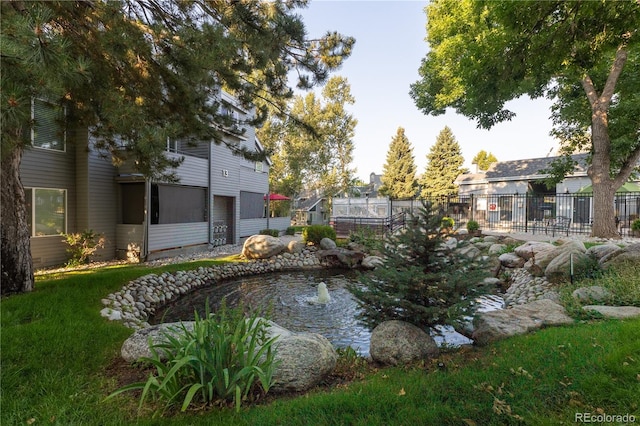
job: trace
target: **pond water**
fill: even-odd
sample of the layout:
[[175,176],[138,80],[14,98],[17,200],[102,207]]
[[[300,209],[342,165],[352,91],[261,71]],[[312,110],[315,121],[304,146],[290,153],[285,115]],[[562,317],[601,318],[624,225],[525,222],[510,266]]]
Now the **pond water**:
[[[184,296],[159,310],[149,321],[153,324],[168,322],[193,320],[196,309],[201,317],[204,313],[206,301],[209,300],[211,311],[218,309],[220,301],[226,297],[227,306],[232,307],[242,304],[247,308],[262,312],[269,311],[269,318],[279,325],[294,332],[310,332],[324,335],[336,348],[344,348],[350,346],[360,354],[366,357],[369,353],[370,330],[356,319],[359,309],[354,297],[346,288],[348,283],[357,281],[356,271],[337,269],[318,269],[312,270],[274,273],[251,276],[222,282],[209,287],[200,288]],[[440,327],[432,333],[437,343],[457,346],[473,342],[448,327]],[[327,304],[314,303],[320,282],[325,282],[331,298]],[[499,309],[502,305],[502,298],[491,296],[483,299],[481,310]]]

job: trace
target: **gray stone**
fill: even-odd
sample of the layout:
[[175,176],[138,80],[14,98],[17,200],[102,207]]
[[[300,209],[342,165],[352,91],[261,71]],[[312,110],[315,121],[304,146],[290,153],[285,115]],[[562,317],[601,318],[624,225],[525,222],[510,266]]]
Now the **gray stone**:
[[[182,325],[188,330],[192,330],[194,322],[190,321],[181,322],[159,324],[137,330],[130,337],[126,339],[121,348],[121,355],[124,360],[130,362],[134,362],[143,357],[151,358],[152,354],[150,348],[150,344],[159,344],[166,341],[165,335],[177,335],[183,332]],[[166,359],[160,352],[160,359]]]
[[593,257],[599,261],[603,258],[621,249],[620,247],[614,244],[603,244],[601,245],[596,245],[591,247],[587,249],[586,254]]
[[586,305],[588,306],[583,306],[583,310],[588,311],[594,311],[598,312],[604,316],[608,318],[621,319],[626,319],[638,317],[640,316],[640,307],[630,306],[615,306],[593,305]]
[[334,240],[331,239],[326,237],[320,241],[320,248],[323,250],[328,250],[335,249],[337,246]]
[[293,254],[297,254],[302,252],[304,248],[304,244],[302,242],[293,240],[288,243],[287,248],[287,252]]
[[592,286],[588,287],[581,287],[573,291],[572,296],[581,302],[593,302],[600,303],[608,301],[612,298],[612,293],[607,289],[600,286]]
[[493,243],[492,243],[488,250],[489,254],[496,254],[500,253],[504,250],[505,250],[507,246],[505,244]]
[[450,250],[455,250],[453,249],[457,248],[458,240],[455,238],[449,238],[444,242],[444,246]]
[[363,259],[361,264],[362,268],[367,269],[374,269],[379,266],[383,264],[383,260],[381,257],[377,256],[368,256]]
[[460,248],[456,250],[456,253],[462,257],[473,260],[481,255],[480,249],[472,245],[468,245]]
[[543,299],[508,309],[479,313],[474,321],[474,326],[475,330],[472,336],[476,344],[481,345],[516,335],[522,334],[548,326],[564,325],[573,323],[573,319],[567,315],[566,310],[560,305],[548,299]]
[[392,320],[384,322],[375,327],[371,334],[370,349],[370,354],[373,360],[386,365],[400,365],[428,358],[437,356],[439,352],[437,345],[432,337],[426,332],[414,325],[403,321]]
[[589,266],[588,262],[589,258],[585,253],[574,249],[569,246],[567,250],[559,253],[547,266],[545,270],[545,276],[549,281],[557,283],[569,280],[571,275],[571,263],[573,263],[573,269],[574,275],[583,271]]
[[534,257],[539,257],[544,254],[552,251],[557,248],[552,244],[545,242],[530,241],[519,246],[514,249],[514,253],[523,259],[528,260]]
[[285,248],[284,243],[279,238],[268,235],[253,235],[248,238],[243,245],[242,254],[246,259],[266,259],[281,253]]
[[337,353],[329,341],[321,335],[312,333],[292,333],[281,337],[276,341],[274,346],[276,350],[275,361],[279,363],[274,372],[273,378],[274,382],[272,389],[274,392],[293,391],[304,391],[314,386],[334,370],[337,360]]
[[502,266],[508,268],[520,268],[524,265],[525,261],[522,257],[519,256],[514,253],[502,253],[498,258]]
[[611,253],[601,259],[601,264],[603,268],[608,268],[619,265],[625,263],[640,263],[640,243],[636,243],[623,248],[620,250]]

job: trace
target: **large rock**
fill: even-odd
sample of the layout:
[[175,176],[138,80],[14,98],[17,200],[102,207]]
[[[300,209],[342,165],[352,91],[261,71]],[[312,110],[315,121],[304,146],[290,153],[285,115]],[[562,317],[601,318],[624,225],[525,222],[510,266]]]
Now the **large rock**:
[[617,251],[611,253],[603,257],[600,261],[603,268],[608,268],[619,265],[625,263],[631,263],[640,264],[640,243],[636,243],[628,246]]
[[573,264],[573,274],[579,274],[589,268],[589,258],[585,253],[573,248],[569,248],[568,250],[560,252],[547,266],[545,270],[545,276],[550,282],[557,283],[569,280],[571,275],[571,269]]
[[285,250],[285,245],[279,238],[268,235],[253,235],[246,240],[243,246],[242,253],[243,256],[248,259],[264,259],[269,258],[278,254]]
[[591,302],[600,303],[606,302],[612,299],[613,295],[609,290],[600,286],[592,286],[588,287],[581,287],[573,291],[572,296],[579,301],[583,303],[587,303]]
[[334,370],[337,360],[337,353],[329,341],[321,335],[312,333],[290,333],[279,338],[275,344],[276,352],[275,361],[279,363],[274,372],[274,383],[272,388],[273,392],[294,391],[303,391],[309,389],[317,384]]
[[373,360],[386,365],[400,365],[409,363],[423,359],[437,356],[439,352],[437,345],[432,337],[426,332],[414,325],[403,321],[392,320],[381,323],[372,331],[370,343],[370,354]]
[[463,257],[472,260],[480,256],[481,252],[479,248],[478,248],[473,245],[467,245],[456,249],[455,253],[461,257]]
[[295,254],[301,253],[302,252],[304,248],[304,244],[299,241],[293,240],[288,243],[288,244],[286,249],[288,253]]
[[529,241],[519,246],[514,249],[514,253],[523,259],[528,260],[534,257],[537,258],[544,255],[549,252],[551,252],[557,248],[552,244],[544,242]]
[[337,248],[329,250],[322,250],[317,253],[318,257],[322,260],[324,264],[330,267],[342,267],[355,268],[360,267],[362,262],[365,257],[365,254],[361,252],[349,250],[341,248]]
[[366,256],[362,261],[361,265],[363,269],[374,269],[379,266],[383,265],[383,260],[381,257],[377,256]]
[[596,245],[591,247],[587,249],[586,254],[598,260],[599,261],[605,257],[622,249],[618,246],[610,243],[606,244]]
[[542,299],[527,304],[521,305],[508,309],[479,313],[474,322],[475,330],[471,336],[477,345],[485,345],[491,342],[539,329],[546,326],[553,326],[571,324],[574,320],[566,314],[566,310],[560,305],[548,299]]
[[[175,335],[183,333],[183,327],[192,331],[194,322],[190,321],[185,321],[181,323],[178,322],[153,325],[136,331],[128,338],[126,339],[121,348],[121,355],[124,360],[130,362],[134,362],[143,357],[150,358],[152,355],[150,347],[150,343],[154,345],[166,342],[166,335]],[[160,351],[160,359],[167,359]]]
[[508,268],[520,268],[524,265],[525,261],[523,258],[513,253],[502,253],[498,258],[502,266]]
[[640,307],[630,306],[615,306],[593,305],[588,305],[583,307],[583,310],[588,311],[594,311],[598,312],[606,318],[623,319],[635,318],[640,316]]
[[335,249],[337,246],[335,241],[330,238],[325,237],[321,239],[320,244],[320,248],[323,250],[328,250]]

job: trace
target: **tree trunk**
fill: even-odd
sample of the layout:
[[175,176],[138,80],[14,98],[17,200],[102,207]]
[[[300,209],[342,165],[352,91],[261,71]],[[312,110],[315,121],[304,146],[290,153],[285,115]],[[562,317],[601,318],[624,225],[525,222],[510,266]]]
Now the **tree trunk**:
[[4,151],[1,163],[1,205],[0,209],[1,221],[1,242],[0,287],[2,295],[14,293],[28,292],[34,289],[34,277],[32,260],[30,248],[30,233],[27,219],[24,189],[19,176],[19,170],[22,154],[22,148],[14,148],[8,152]]
[[592,182],[594,211],[594,216],[592,232],[592,236],[603,238],[620,238],[616,225],[614,202],[615,192],[617,188],[610,176],[611,149],[608,128],[607,115],[606,111],[596,107],[593,109],[592,118],[592,144],[593,150],[592,163],[588,170],[588,174]]

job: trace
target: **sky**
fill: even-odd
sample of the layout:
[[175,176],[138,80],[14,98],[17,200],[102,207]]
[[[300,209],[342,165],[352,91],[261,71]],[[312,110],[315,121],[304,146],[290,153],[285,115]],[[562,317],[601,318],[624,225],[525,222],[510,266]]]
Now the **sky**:
[[347,108],[358,121],[354,139],[354,165],[357,169],[356,175],[368,183],[370,173],[382,174],[390,143],[399,127],[403,127],[412,146],[418,175],[423,173],[427,163],[426,157],[442,129],[446,126],[450,128],[461,148],[466,167],[475,172],[471,160],[481,150],[493,153],[499,161],[544,157],[558,145],[549,134],[552,126],[549,100],[522,98],[506,104],[517,115],[511,121],[495,125],[491,130],[478,129],[475,123],[451,110],[440,116],[428,116],[420,112],[409,95],[410,85],[419,79],[418,71],[422,58],[427,54],[425,7],[428,1],[381,1],[311,0],[309,7],[298,12],[302,16],[310,38],[320,37],[330,30],[355,37],[356,43],[353,52],[340,69],[333,73],[347,78],[357,103]]

